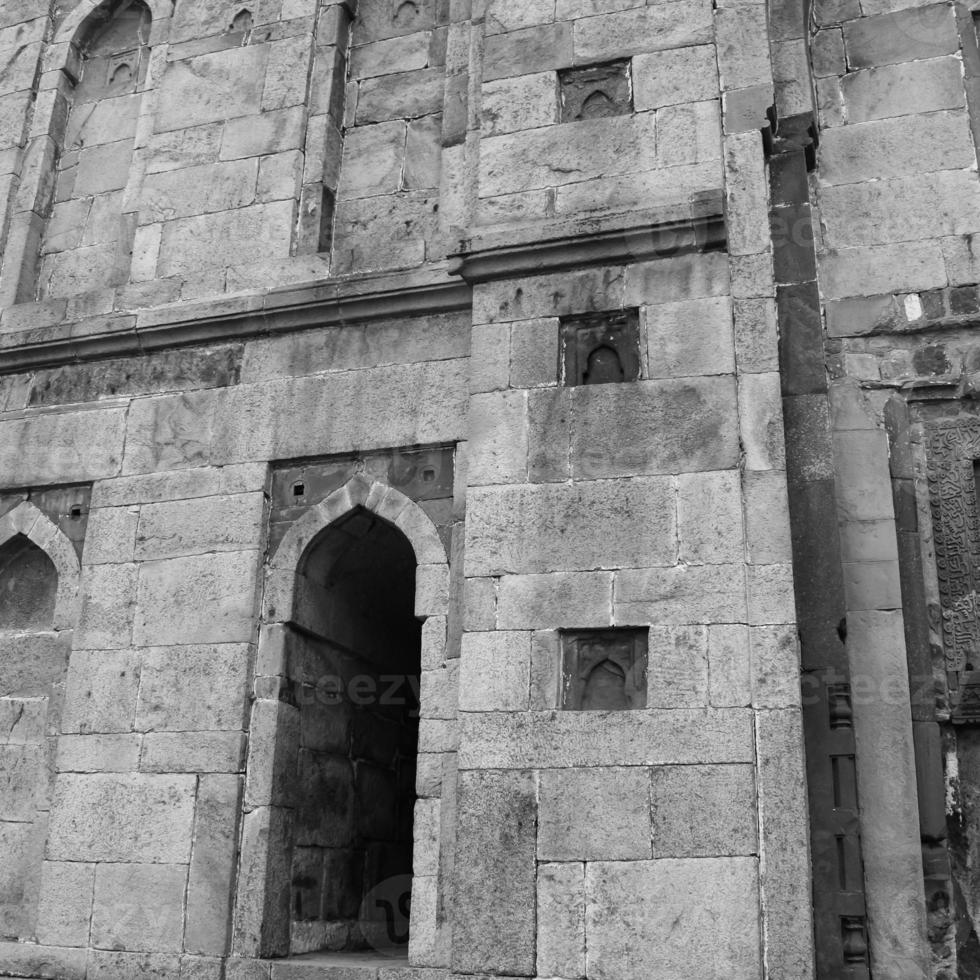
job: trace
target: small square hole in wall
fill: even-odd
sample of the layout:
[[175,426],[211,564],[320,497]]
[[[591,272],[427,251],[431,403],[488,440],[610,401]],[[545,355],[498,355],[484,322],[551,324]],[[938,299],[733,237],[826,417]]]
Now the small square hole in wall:
[[559,71],[561,121],[566,122],[628,114],[633,111],[633,103],[630,59],[566,69]]
[[625,710],[645,708],[647,703],[648,628],[612,628],[599,630],[569,630],[561,632],[562,664],[561,707],[565,710]]
[[562,383],[567,386],[586,385],[637,381],[640,375],[639,326],[638,310],[634,309],[562,318],[561,323],[561,359]]

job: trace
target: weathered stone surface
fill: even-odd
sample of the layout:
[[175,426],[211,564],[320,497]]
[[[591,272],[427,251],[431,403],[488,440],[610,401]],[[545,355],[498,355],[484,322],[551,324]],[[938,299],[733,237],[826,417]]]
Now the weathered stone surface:
[[186,865],[117,864],[99,864],[96,869],[91,942],[101,948],[164,952],[181,950],[183,929],[183,904],[187,875]]
[[[224,160],[238,160],[275,153],[302,147],[304,114],[300,107],[265,113],[257,117],[248,116],[226,123],[221,145],[220,158]],[[247,174],[251,163],[237,165]],[[233,168],[228,172],[234,176],[239,172]]]
[[70,644],[63,635],[42,633],[30,635],[0,635],[0,698],[15,695],[22,697],[37,697],[46,696],[50,685],[61,680],[67,667]]
[[43,865],[37,931],[39,942],[44,945],[68,947],[86,946],[89,940],[94,886],[95,865],[79,863],[67,863],[46,861]]
[[45,486],[111,477],[118,474],[122,455],[125,420],[125,410],[106,409],[50,415],[39,415],[16,419],[0,421],[0,472],[5,473],[5,486]]
[[819,170],[822,180],[832,184],[839,184],[876,178],[880,179],[967,168],[971,166],[974,154],[966,113],[951,111],[868,122],[829,129],[822,138],[819,150]]
[[250,341],[245,348],[241,381],[251,383],[330,372],[339,372],[393,364],[410,364],[445,358],[464,358],[470,353],[469,323],[457,313],[377,320],[367,324],[354,324]]
[[444,72],[437,68],[429,68],[409,73],[389,74],[366,79],[359,84],[357,93],[356,122],[360,125],[387,121],[395,119],[415,118],[442,111],[445,80]]
[[50,860],[164,863],[185,863],[189,860],[196,779],[187,775],[85,775],[63,774],[57,779],[50,821],[47,854]]
[[474,395],[470,402],[468,462],[468,478],[471,486],[523,482],[527,472],[527,395],[523,392],[508,392],[501,394]]
[[410,71],[425,68],[428,62],[430,36],[427,32],[419,31],[405,36],[379,40],[364,44],[354,46],[351,51],[351,77],[360,79],[382,75]]
[[684,0],[680,10],[673,11],[661,5],[641,7],[577,19],[574,23],[574,55],[576,63],[587,63],[644,52],[683,47],[710,42],[713,38],[711,8],[701,0]]
[[140,747],[140,736],[134,733],[102,735],[76,735],[64,734],[59,737],[55,768],[60,772],[90,773],[95,772],[135,772],[139,769]]
[[772,564],[770,565],[749,565],[746,569],[746,585],[748,612],[748,622],[753,625],[776,624],[787,624],[795,621],[795,612],[793,573],[791,564]]
[[692,564],[709,564],[739,561],[744,554],[742,507],[742,495],[738,472],[733,470],[714,473],[682,474],[677,479],[677,512],[679,558],[681,562]]
[[239,494],[265,489],[268,468],[262,463],[181,469],[143,475],[122,477],[98,482],[93,489],[92,508],[122,506],[139,503],[150,503],[231,494]]
[[256,582],[258,571],[258,552],[238,551],[147,562],[141,566],[137,609],[134,624],[134,638],[138,644],[148,646],[246,642],[252,638]]
[[[473,293],[473,323],[509,322],[537,317],[551,317],[619,309],[625,304],[626,270],[622,267],[587,268],[573,278],[558,273],[524,278],[520,280],[478,284]],[[689,280],[690,276],[678,276],[678,261],[668,259],[657,266],[663,269],[665,281],[681,279]],[[632,304],[647,303],[656,292],[652,290]]]
[[742,624],[721,624],[708,627],[709,687],[710,704],[717,707],[747,706],[751,703],[752,686],[749,637],[749,628]]
[[772,80],[773,67],[770,63],[770,50],[769,45],[759,43],[759,39],[766,36],[768,29],[767,11],[762,4],[740,4],[722,7],[717,11],[715,21],[718,40],[718,64],[721,88],[725,91],[769,84]]
[[617,712],[541,712],[526,714],[461,715],[460,769],[544,769],[601,766],[639,766],[679,764],[753,762],[751,711],[738,709],[717,710],[677,709],[669,712],[636,710]]
[[122,733],[132,731],[140,679],[139,655],[129,651],[92,651],[76,650],[72,656],[67,679],[67,691],[62,726],[66,733]]
[[763,913],[771,952],[767,955],[773,968],[807,978],[813,975],[811,947],[812,910],[809,898],[811,887],[806,828],[802,814],[807,807],[805,774],[802,759],[803,732],[799,711],[760,711],[757,724],[759,811],[762,855],[761,878]]
[[500,578],[497,599],[497,625],[499,629],[512,630],[552,628],[565,626],[594,627],[610,625],[612,614],[612,572],[557,572],[548,574],[528,575],[510,575]]
[[746,611],[744,569],[738,564],[680,566],[672,568],[629,569],[617,572],[614,599],[616,623],[653,622],[679,624],[745,621]]
[[[612,980],[630,971],[647,976],[686,976],[691,969],[707,980],[756,975],[761,971],[758,908],[757,860],[750,858],[722,858],[710,860],[673,860],[605,863],[599,862],[587,866],[587,923],[590,974],[600,980]],[[682,931],[676,928],[679,915],[687,925]]]
[[632,75],[634,90],[634,103],[637,111],[660,108],[664,106],[701,101],[717,97],[718,85],[716,56],[712,44],[656,51],[656,53],[636,55],[632,60]]
[[537,893],[537,972],[539,976],[561,976],[569,978],[586,977],[585,892],[585,864],[577,863],[538,864]]
[[651,771],[653,857],[699,857],[749,855],[757,853],[757,807],[753,766],[747,765],[659,767]]
[[655,119],[652,113],[581,121],[570,127],[537,129],[486,138],[481,144],[480,193],[483,197],[579,182],[597,177],[650,170],[657,165]]
[[194,841],[189,872],[187,899],[187,913],[184,940],[185,948],[198,953],[223,954],[227,948],[238,843],[237,828],[241,791],[241,778],[234,775],[203,776],[200,781],[195,819]]
[[88,980],[160,980],[177,975],[179,970],[179,955],[170,953],[149,953],[94,950],[90,953],[89,966],[87,976]]
[[481,119],[483,132],[488,136],[495,136],[526,129],[531,129],[558,123],[558,94],[557,79],[554,72],[537,72],[532,74],[504,78],[485,82],[482,91]]
[[558,381],[559,343],[559,324],[556,318],[544,318],[517,322],[511,325],[510,376],[510,386],[516,388],[534,387],[555,385]]
[[938,57],[955,53],[960,48],[954,11],[941,5],[929,5],[863,18],[844,24],[843,35],[849,69],[871,68]]
[[218,159],[223,129],[220,122],[154,134],[149,138],[147,170],[148,174],[182,169],[213,162]]
[[138,509],[134,507],[120,507],[118,508],[97,508],[90,511],[86,541],[87,546],[84,556],[86,564],[113,564],[133,562],[136,531],[139,515]]
[[160,108],[155,119],[155,131],[160,133],[259,113],[268,49],[264,44],[222,51],[168,64],[161,86]]
[[485,81],[516,76],[522,76],[548,69],[564,67],[572,63],[573,58],[571,25],[563,22],[490,35],[487,39],[485,55],[486,68],[484,74]]
[[135,553],[138,562],[217,552],[241,551],[259,546],[264,508],[264,496],[260,493],[207,497],[193,500],[144,505],[140,510],[139,525],[135,541]]
[[51,978],[49,980],[86,980],[88,955],[86,950],[62,947],[51,947],[39,948],[35,945],[9,942],[2,942],[0,946],[0,963],[5,971],[11,976]]
[[135,728],[141,731],[196,731],[241,730],[244,722],[249,651],[246,645],[223,644],[210,646],[152,648],[143,652]]
[[245,736],[240,732],[211,732],[167,733],[149,733],[144,736],[140,760],[140,769],[144,772],[176,773],[185,772],[208,773],[235,773],[241,771],[244,762]]
[[704,626],[670,627],[654,626],[650,628],[649,643],[648,688],[647,706],[660,708],[699,707],[708,705],[709,665],[707,645],[708,631]]
[[221,163],[211,163],[201,166],[149,175],[143,184],[141,199],[141,219],[145,222],[171,220],[175,218],[238,208],[251,204],[255,200],[258,165],[255,159]]
[[459,706],[462,711],[518,711],[527,709],[530,680],[530,652],[531,634],[527,632],[502,631],[477,633],[464,633],[462,641],[462,655],[460,665],[460,687]]
[[574,392],[571,452],[573,475],[580,479],[728,469],[735,466],[738,454],[734,383],[728,378],[638,382],[631,385],[602,385],[577,388]]
[[[473,490],[469,497],[466,530],[466,575],[478,576],[631,566],[672,564],[677,560],[673,485],[671,479],[648,479],[583,482],[561,485],[521,485]],[[643,514],[643,519],[637,523],[634,516]]]
[[758,470],[743,473],[743,486],[747,557],[753,564],[766,564],[788,562],[791,558],[790,525],[787,482],[785,474],[779,470]]
[[287,255],[293,222],[292,202],[276,202],[226,211],[178,219],[164,223],[159,272],[163,277],[192,273],[211,266],[239,264],[254,260]]
[[404,121],[391,121],[370,126],[358,127],[350,133],[345,141],[345,158],[364,162],[356,167],[343,167],[338,197],[340,201],[392,193],[400,189],[402,170],[404,164],[407,129]]
[[735,373],[735,362],[732,337],[732,312],[730,298],[721,296],[645,307],[643,317],[649,354],[647,378],[673,378]]
[[454,912],[453,969],[458,972],[473,973],[490,972],[533,975],[535,966],[535,916],[527,913],[536,907],[535,829],[537,808],[533,775],[523,772],[461,772],[459,785],[456,871],[457,879]]
[[[249,391],[226,389],[217,407],[210,458],[217,463],[330,454],[400,446],[452,443],[463,436],[467,390],[465,360],[454,359],[414,365],[396,365],[334,375],[292,379],[253,386]],[[286,420],[305,418],[309,423],[299,427]]]
[[960,64],[956,58],[945,57],[890,66],[849,74],[842,80],[841,87],[850,122],[858,123],[867,121],[961,107],[965,103]]
[[779,375],[774,372],[744,375],[740,377],[738,397],[741,441],[743,446],[746,469],[751,471],[782,470],[785,466],[785,450],[780,381]]
[[[648,772],[641,768],[602,768],[589,769],[550,770],[541,773],[539,786],[538,859],[548,861],[632,861],[650,858],[650,793]],[[591,814],[587,822],[580,819],[583,812]]]

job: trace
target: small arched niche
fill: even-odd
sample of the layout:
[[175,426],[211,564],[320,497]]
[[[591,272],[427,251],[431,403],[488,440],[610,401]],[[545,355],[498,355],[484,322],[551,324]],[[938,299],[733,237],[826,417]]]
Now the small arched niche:
[[295,834],[290,862],[291,886],[290,953],[300,954],[317,950],[382,950],[408,946],[421,658],[421,625],[415,615],[416,555],[402,531],[361,506],[322,530],[305,552],[298,569],[287,670],[299,717],[297,751],[283,756],[295,760],[295,769],[285,777],[292,783]]
[[60,142],[54,197],[42,240],[39,288],[40,299],[70,296],[100,287],[119,285],[128,280],[136,216],[124,213],[123,198],[132,167],[134,144],[140,110],[141,90],[147,72],[152,14],[144,0],[115,0],[99,5],[82,23],[73,42],[77,75],[68,97],[68,116]]
[[56,567],[45,552],[23,535],[17,535],[0,546],[0,631],[23,632],[37,632],[53,629],[58,590],[58,575]]

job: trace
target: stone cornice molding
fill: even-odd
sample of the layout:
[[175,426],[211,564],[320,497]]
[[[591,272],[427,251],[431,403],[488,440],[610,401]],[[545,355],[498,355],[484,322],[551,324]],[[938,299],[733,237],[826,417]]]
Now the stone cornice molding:
[[119,315],[125,326],[113,328],[113,318],[105,318],[106,329],[77,332],[62,324],[50,329],[51,336],[12,346],[9,342],[0,353],[0,375],[76,362],[137,355],[160,350],[233,341],[328,326],[336,326],[376,320],[470,310],[472,293],[468,285],[456,279],[360,293],[353,291],[350,283],[319,283],[291,286],[257,295],[217,298],[212,302],[190,303],[142,311],[135,318]]
[[727,242],[726,226],[720,206],[707,205],[702,214],[695,213],[627,228],[603,228],[599,223],[579,222],[562,235],[530,241],[508,241],[490,236],[462,240],[458,251],[451,257],[450,271],[471,284],[569,270],[591,266],[633,263],[680,254],[725,249]]

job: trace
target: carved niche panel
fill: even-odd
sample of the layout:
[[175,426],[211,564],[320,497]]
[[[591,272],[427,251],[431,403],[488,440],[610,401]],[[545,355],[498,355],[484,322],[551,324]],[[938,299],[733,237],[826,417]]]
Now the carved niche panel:
[[927,470],[941,608],[943,650],[954,722],[980,723],[980,604],[977,599],[980,582],[980,511],[975,474],[976,461],[980,458],[980,421],[957,419],[932,423],[927,430]]
[[563,383],[570,386],[637,381],[640,375],[639,334],[638,311],[634,309],[571,317],[562,320],[562,353]]
[[566,710],[625,710],[645,708],[647,703],[648,629],[619,629],[563,631],[561,635],[562,649],[562,707]]
[[559,72],[561,100],[561,121],[566,122],[628,114],[633,111],[632,90],[630,74],[630,61],[626,59],[598,65],[570,68]]

